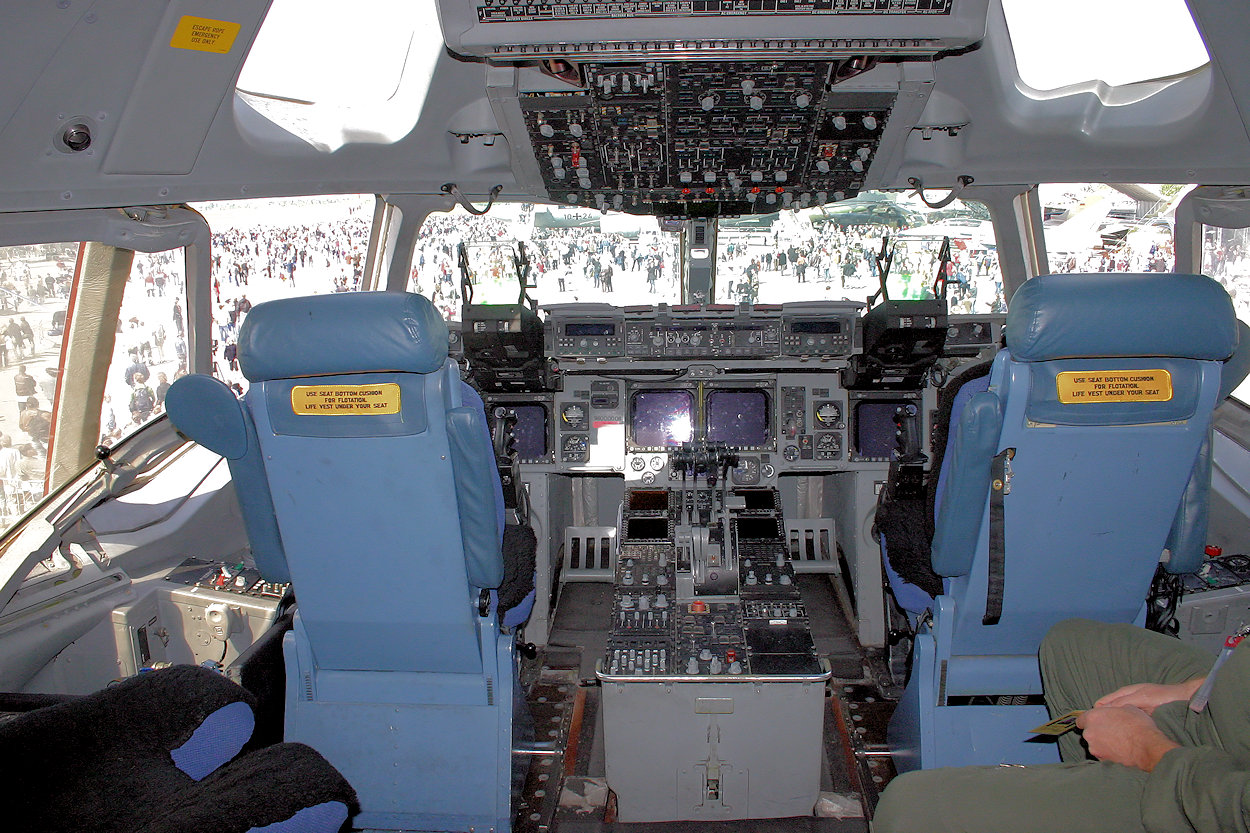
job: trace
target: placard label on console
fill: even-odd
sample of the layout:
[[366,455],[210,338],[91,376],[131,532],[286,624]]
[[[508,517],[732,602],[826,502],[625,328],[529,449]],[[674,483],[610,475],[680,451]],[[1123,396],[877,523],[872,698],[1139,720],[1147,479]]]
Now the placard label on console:
[[1057,374],[1057,393],[1059,401],[1064,404],[1099,403],[1122,401],[1145,402],[1158,402],[1171,401],[1173,394],[1170,372],[1162,369],[1146,369],[1148,370],[1064,371]]
[[293,412],[300,415],[370,415],[399,414],[401,407],[401,396],[400,385],[393,383],[368,385],[333,385],[295,386],[290,393]]

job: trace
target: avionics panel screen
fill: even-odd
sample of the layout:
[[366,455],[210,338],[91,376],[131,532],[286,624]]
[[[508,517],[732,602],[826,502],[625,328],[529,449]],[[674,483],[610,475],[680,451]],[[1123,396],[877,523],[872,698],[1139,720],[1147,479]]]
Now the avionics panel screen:
[[775,539],[780,537],[780,529],[777,519],[773,517],[754,518],[750,517],[740,517],[735,520],[739,540],[752,539]]
[[668,535],[668,522],[666,518],[644,518],[632,517],[627,520],[626,533],[626,538],[631,540],[648,539],[666,539]]
[[630,406],[630,432],[634,445],[640,447],[655,447],[676,446],[692,440],[695,414],[693,394],[687,390],[639,390],[632,395]]
[[764,447],[770,437],[769,396],[765,391],[755,389],[725,390],[712,390],[706,397],[707,440],[742,448]]
[[616,328],[614,324],[608,323],[569,323],[565,325],[565,334],[568,336],[610,336],[615,335]]
[[895,419],[897,409],[907,403],[894,401],[863,401],[856,405],[854,411],[854,431],[855,449],[858,455],[863,457],[892,458],[897,448],[897,427]]
[[659,490],[634,490],[629,495],[629,509],[638,511],[651,510],[668,510],[668,492]]
[[809,321],[795,321],[791,323],[790,328],[792,332],[806,334],[840,334],[842,331],[842,324],[840,320],[836,319],[831,320]]
[[513,405],[512,408],[518,417],[513,429],[516,453],[520,459],[536,459],[544,457],[548,452],[547,411],[543,405]]

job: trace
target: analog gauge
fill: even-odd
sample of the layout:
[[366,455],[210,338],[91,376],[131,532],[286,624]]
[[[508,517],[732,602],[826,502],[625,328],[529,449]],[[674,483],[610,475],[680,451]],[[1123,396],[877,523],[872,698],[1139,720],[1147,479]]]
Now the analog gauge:
[[794,445],[787,445],[783,451],[783,455],[786,461],[791,462],[797,461],[799,457],[799,448]]
[[745,457],[740,460],[738,465],[732,471],[732,478],[735,485],[755,485],[759,483],[760,477],[760,464],[756,458]]
[[818,459],[833,459],[841,452],[841,438],[839,433],[823,433],[817,435],[816,451]]
[[645,472],[642,477],[643,484],[649,486],[655,483],[655,475],[651,472]]
[[834,427],[841,419],[841,410],[838,404],[833,402],[826,402],[819,405],[815,411],[816,421],[823,427]]
[[775,474],[775,467],[769,463],[763,463],[761,466],[761,476],[766,479],[771,479]]
[[630,466],[633,471],[641,471],[645,468],[646,464],[645,460],[641,457],[633,457],[630,462]]
[[666,459],[660,455],[655,455],[650,458],[650,466],[653,471],[658,471],[663,468]]
[[575,430],[583,430],[586,426],[586,409],[581,404],[573,403],[566,406],[561,413],[561,419],[568,428]]

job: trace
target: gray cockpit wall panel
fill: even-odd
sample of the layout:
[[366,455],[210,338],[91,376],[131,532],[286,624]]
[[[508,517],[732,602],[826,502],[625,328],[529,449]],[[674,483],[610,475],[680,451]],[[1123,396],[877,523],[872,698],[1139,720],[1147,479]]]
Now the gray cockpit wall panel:
[[[321,152],[271,123],[236,96],[233,83],[244,52],[268,5],[264,0],[230,0],[212,13],[241,25],[230,54],[180,54],[169,42],[181,16],[205,14],[187,2],[102,0],[85,6],[46,4],[7,17],[0,69],[0,211],[87,207],[322,193],[433,193],[452,180],[471,198],[502,184],[504,198],[525,196],[512,173],[510,154],[531,155],[530,140],[513,125],[499,124],[486,96],[487,65],[445,53],[437,60],[428,98],[413,131],[393,144],[350,143],[333,152]],[[1250,63],[1241,47],[1250,31],[1250,20],[1212,0],[1190,0],[1213,57],[1212,64],[1158,87],[1156,94],[1124,103],[1146,89],[1117,88],[1113,104],[1103,104],[1096,90],[1032,97],[1018,87],[1006,26],[997,0],[990,0],[984,43],[935,61],[933,94],[915,123],[894,126],[911,132],[903,152],[871,168],[864,188],[906,188],[908,177],[919,177],[929,186],[952,185],[958,176],[972,176],[978,185],[1060,181],[1235,182],[1247,179],[1250,144],[1237,99],[1250,100]],[[79,119],[92,131],[92,147],[72,153],[61,142],[64,126]],[[569,89],[532,66],[522,66],[521,88]],[[813,20],[813,35],[837,33],[837,16]],[[614,20],[597,27],[601,38],[612,38]],[[874,71],[897,76],[893,66]]]

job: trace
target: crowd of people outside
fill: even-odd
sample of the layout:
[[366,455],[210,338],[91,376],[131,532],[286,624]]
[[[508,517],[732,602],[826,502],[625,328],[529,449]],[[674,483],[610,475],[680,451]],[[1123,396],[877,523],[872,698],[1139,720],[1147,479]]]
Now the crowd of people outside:
[[77,246],[49,244],[0,249],[0,374],[7,375],[10,385],[0,388],[0,523],[6,525],[42,497],[47,448],[52,428],[51,410],[55,395],[58,371],[56,366]]

